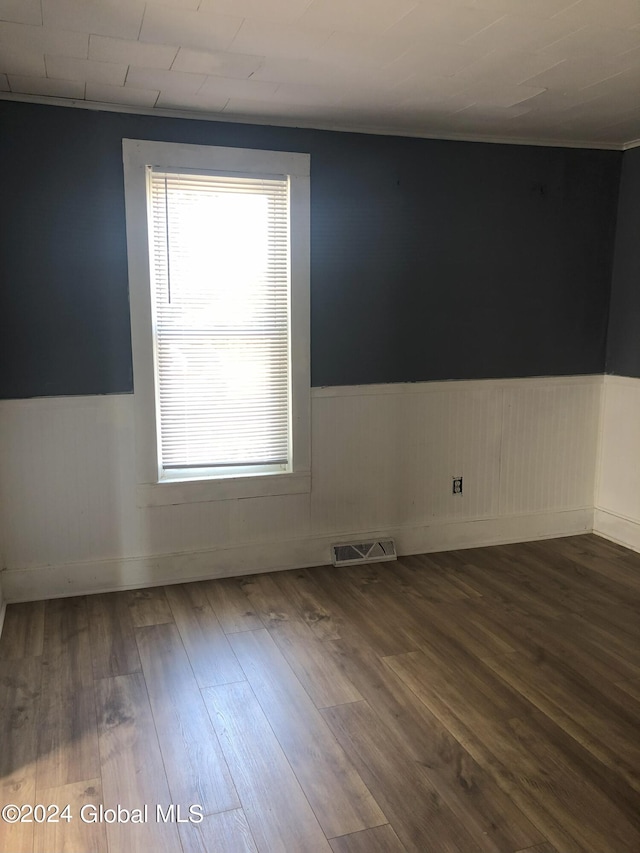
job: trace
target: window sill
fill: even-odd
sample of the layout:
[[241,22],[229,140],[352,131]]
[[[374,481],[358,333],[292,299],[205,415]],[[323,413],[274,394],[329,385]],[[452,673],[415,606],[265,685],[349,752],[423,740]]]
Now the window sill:
[[266,474],[261,476],[243,477],[229,477],[214,479],[183,481],[169,480],[157,483],[141,484],[137,486],[137,504],[141,507],[177,505],[189,503],[206,502],[245,498],[309,493],[311,489],[311,472],[288,473],[278,474]]

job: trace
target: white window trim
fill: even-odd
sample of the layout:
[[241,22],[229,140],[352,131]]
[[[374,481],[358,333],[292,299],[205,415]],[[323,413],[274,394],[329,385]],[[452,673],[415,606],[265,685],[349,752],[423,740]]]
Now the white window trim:
[[[311,488],[310,401],[310,158],[307,154],[123,139],[123,152],[134,387],[136,465],[139,506],[162,505],[308,492]],[[291,391],[292,459],[288,470],[254,475],[188,479],[162,478],[160,474],[155,384],[153,320],[148,235],[147,169],[149,165],[167,170],[184,168],[277,174],[286,174],[290,177],[291,281]]]

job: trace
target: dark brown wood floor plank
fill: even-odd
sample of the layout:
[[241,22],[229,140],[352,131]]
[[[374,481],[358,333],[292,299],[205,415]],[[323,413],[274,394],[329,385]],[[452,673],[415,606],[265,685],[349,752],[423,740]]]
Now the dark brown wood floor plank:
[[602,574],[615,583],[627,588],[631,594],[640,593],[640,580],[634,558],[630,558],[629,554],[611,547],[613,543],[609,543],[597,537],[585,537],[583,541],[578,541],[574,538],[567,538],[554,540],[554,549],[581,564]]
[[384,810],[405,848],[413,853],[474,853],[478,851],[498,851],[497,847],[485,836],[475,838],[450,809],[419,765],[407,764],[408,754],[384,726],[366,702],[361,702],[325,709],[322,713],[340,742],[358,768]]
[[[629,666],[636,668],[640,665],[640,632],[636,637],[633,632],[640,631],[640,620],[638,616],[640,609],[635,609],[630,615],[629,608],[617,606],[613,608],[601,608],[597,614],[590,612],[583,614],[572,614],[566,621],[567,628],[572,629],[578,638],[583,637],[590,647],[600,648],[608,655],[620,663],[626,662]],[[633,622],[627,623],[627,619],[631,614]]]
[[179,827],[180,836],[183,848],[183,853],[213,853],[218,850],[222,853],[258,853],[253,837],[242,809],[235,809],[213,815],[206,815],[201,823],[182,823]]
[[495,627],[509,634],[513,650],[536,659],[544,655],[556,661],[560,666],[570,667],[584,679],[598,687],[604,682],[640,678],[640,668],[611,637],[607,643],[601,642],[594,631],[587,625],[588,619],[579,614],[572,614],[563,620],[539,620],[522,613],[517,620],[495,607],[490,614]]
[[520,562],[528,567],[534,575],[545,578],[554,587],[571,594],[572,598],[580,604],[582,610],[593,607],[605,607],[616,606],[622,603],[632,603],[637,606],[640,602],[640,592],[634,593],[628,586],[620,584],[587,566],[578,559],[572,559],[547,542],[534,542],[508,546],[508,553],[517,554]]
[[340,617],[326,609],[318,597],[316,589],[310,579],[313,573],[313,569],[308,570],[281,572],[274,576],[277,585],[286,598],[293,603],[298,613],[311,630],[318,640],[339,639],[341,621]]
[[244,680],[245,676],[233,652],[207,597],[206,587],[201,583],[167,586],[166,595],[199,687],[204,687]]
[[251,605],[254,611],[260,618],[262,627],[270,628],[282,622],[295,620],[300,618],[299,613],[293,601],[283,594],[278,584],[274,573],[265,573],[251,576],[247,576],[240,579],[241,588]]
[[574,673],[557,665],[552,666],[545,660],[534,662],[518,654],[504,656],[488,662],[493,671],[557,724],[602,762],[616,769],[630,786],[640,793],[640,740],[637,735],[640,730],[640,706],[624,700],[624,695],[612,684],[603,685],[602,691],[596,690],[593,684],[587,684]]
[[[14,804],[19,806],[34,805],[36,793],[36,766],[42,669],[40,658],[31,657],[22,659],[7,660],[0,658],[0,805]],[[31,853],[33,842],[33,824],[19,823],[11,824],[0,819],[0,852],[5,853]]]
[[132,590],[122,594],[127,600],[133,624],[135,628],[173,622],[173,616],[167,600],[164,587],[150,587],[152,588]]
[[454,601],[479,598],[482,594],[472,585],[467,583],[462,572],[458,571],[458,565],[448,565],[442,561],[443,554],[438,555],[440,560],[432,559],[432,555],[422,554],[404,558],[399,561],[398,565],[402,575],[407,582],[415,581],[417,588],[423,596],[429,599],[436,590],[434,586],[434,578],[439,577],[442,583],[445,579],[448,585],[446,597]]
[[423,556],[402,557],[399,561],[380,564],[379,568],[380,576],[396,589],[402,597],[417,598],[435,604],[454,604],[476,596],[452,581],[453,574],[444,570],[434,561],[424,554]]
[[[433,668],[421,653],[413,653],[385,660],[439,718],[455,736],[489,772],[549,840],[562,850],[583,852],[597,849],[601,853],[615,853],[632,839],[640,841],[637,831],[614,804],[594,786],[587,783],[550,744],[542,756],[532,745],[544,739],[540,731],[525,744],[520,732],[534,729],[531,723],[519,718],[502,719],[488,711],[478,692],[469,690],[469,684],[457,685]],[[591,815],[589,827],[585,825],[584,815]],[[554,756],[550,765],[549,754]]]
[[337,660],[327,654],[325,644],[316,638],[305,623],[294,620],[273,624],[269,629],[270,634],[300,682],[318,709],[360,700],[363,698],[344,673]]
[[[243,579],[243,589],[285,657],[318,708],[357,700],[361,697],[346,678],[335,661],[327,656],[322,643],[312,632],[312,625],[304,617],[300,604],[301,594],[288,594],[291,584],[282,583],[276,574],[264,574]],[[306,598],[311,593],[307,589]]]
[[[334,659],[328,656],[321,638],[324,633],[314,632],[314,623],[305,607],[310,598],[314,603],[314,615],[322,614],[327,617],[318,621],[329,622],[331,618],[321,605],[305,578],[297,581],[282,579],[276,574],[267,574],[244,580],[243,588],[262,618],[276,643],[317,707],[324,707],[362,699]],[[304,584],[304,591],[295,588],[297,583]],[[332,625],[327,625],[328,633],[334,635]],[[288,576],[294,573],[281,573]]]
[[390,732],[397,734],[410,754],[410,763],[417,763],[428,773],[434,785],[445,799],[465,811],[467,821],[477,824],[479,832],[494,838],[500,849],[510,850],[537,842],[542,835],[496,784],[492,777],[478,764],[445,727],[391,669],[360,643],[342,640],[332,644],[332,652],[340,654],[344,659],[346,671]]
[[332,610],[338,613],[349,626],[363,633],[376,652],[382,655],[389,654],[399,654],[416,648],[415,640],[403,624],[392,624],[391,620],[377,610],[375,604],[359,589],[341,575],[341,571],[333,567],[319,567],[313,571],[313,582],[319,589],[319,593],[327,597],[332,602]]
[[8,660],[42,656],[43,650],[45,601],[41,601],[11,604],[7,605],[0,641],[0,660]]
[[[102,790],[105,807],[137,809],[147,805],[153,810],[158,803],[164,807],[172,801],[166,777],[143,675],[136,673],[96,681],[96,693],[102,777]],[[147,853],[152,850],[161,853],[183,853],[175,824],[163,824],[156,821],[152,811],[150,820],[142,824],[108,823],[106,829],[110,853]]]
[[100,771],[92,665],[86,599],[82,597],[48,600],[45,612],[45,639],[44,644],[42,690],[40,699],[37,783],[39,788],[50,788],[99,777]]
[[616,686],[625,692],[639,703],[640,703],[640,681],[634,681],[632,682],[619,682]]
[[65,807],[69,806],[70,821],[60,817],[58,822],[34,823],[34,853],[58,853],[58,851],[81,851],[81,853],[107,853],[106,823],[95,820],[99,806],[103,804],[100,778],[81,782],[71,783],[62,787],[39,790],[37,798],[39,803],[46,806],[53,805],[57,806],[63,815]]
[[[544,731],[536,723],[536,718],[526,719],[514,719],[509,722],[509,729],[517,739],[519,747],[545,768],[553,768],[557,779],[562,783],[555,786],[555,799],[564,807],[567,823],[575,828],[577,837],[580,832],[584,843],[605,851],[605,843],[612,850],[640,849],[640,828],[629,821],[616,802],[603,793],[590,777],[576,773],[573,765],[563,750],[558,749],[555,743],[541,735]],[[585,833],[583,814],[590,814],[592,824]]]
[[328,853],[330,847],[306,798],[248,683],[240,683],[204,689],[203,695],[229,765],[242,802],[242,807],[259,851],[272,851],[304,853]]
[[475,624],[469,616],[477,605],[477,598],[459,597],[450,600],[434,601],[418,592],[414,595],[402,594],[398,588],[398,578],[396,572],[387,572],[382,565],[378,583],[371,587],[370,595],[382,612],[386,612],[392,621],[402,620],[411,633],[412,639],[420,645],[423,641],[432,642],[432,628],[437,628],[439,635],[447,637],[459,646],[460,650],[480,659],[508,653],[515,649],[498,634],[489,627]]
[[330,842],[333,853],[406,853],[406,849],[390,825],[379,826],[352,834],[332,839]]
[[576,602],[568,592],[557,589],[552,590],[528,570],[519,559],[511,557],[498,548],[489,556],[484,549],[473,549],[463,552],[458,552],[458,556],[462,554],[466,562],[465,575],[472,581],[485,597],[490,597],[516,605],[532,615],[541,618],[561,618],[568,612],[580,612],[583,606],[580,602]]
[[175,624],[160,624],[137,629],[136,634],[144,675],[173,802],[187,807],[192,804],[200,805],[205,815],[237,808],[240,804],[229,772]]
[[242,590],[239,579],[235,578],[222,579],[202,582],[210,602],[225,633],[234,633],[249,630],[254,630],[264,627],[262,621],[254,611],[249,601]]
[[276,646],[266,629],[233,635],[231,642],[251,686],[327,837],[332,837],[387,823],[386,818]]
[[90,636],[94,678],[109,677],[139,672],[141,668],[135,637],[131,613],[126,595],[121,593],[90,595],[87,600]]
[[551,844],[545,843],[546,844],[537,845],[534,847],[532,847],[518,851],[516,853],[559,853]]
[[565,765],[569,766],[574,773],[607,796],[624,815],[626,820],[640,832],[640,813],[638,809],[638,792],[631,787],[615,768],[603,763],[579,742],[542,712],[535,709],[529,718],[530,723],[535,725],[538,738],[552,749],[555,755],[559,754]]

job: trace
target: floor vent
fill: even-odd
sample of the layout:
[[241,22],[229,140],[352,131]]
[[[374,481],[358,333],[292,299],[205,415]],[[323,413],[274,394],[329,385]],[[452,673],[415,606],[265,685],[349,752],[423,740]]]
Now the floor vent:
[[380,562],[398,559],[393,538],[384,540],[377,540],[361,543],[349,543],[332,545],[333,566],[342,566],[365,562]]

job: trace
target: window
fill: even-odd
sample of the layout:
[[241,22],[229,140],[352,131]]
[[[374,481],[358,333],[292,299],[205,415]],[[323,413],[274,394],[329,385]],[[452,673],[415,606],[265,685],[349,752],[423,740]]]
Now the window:
[[166,503],[309,491],[309,156],[302,154],[123,140],[129,268],[139,493],[143,503]]

